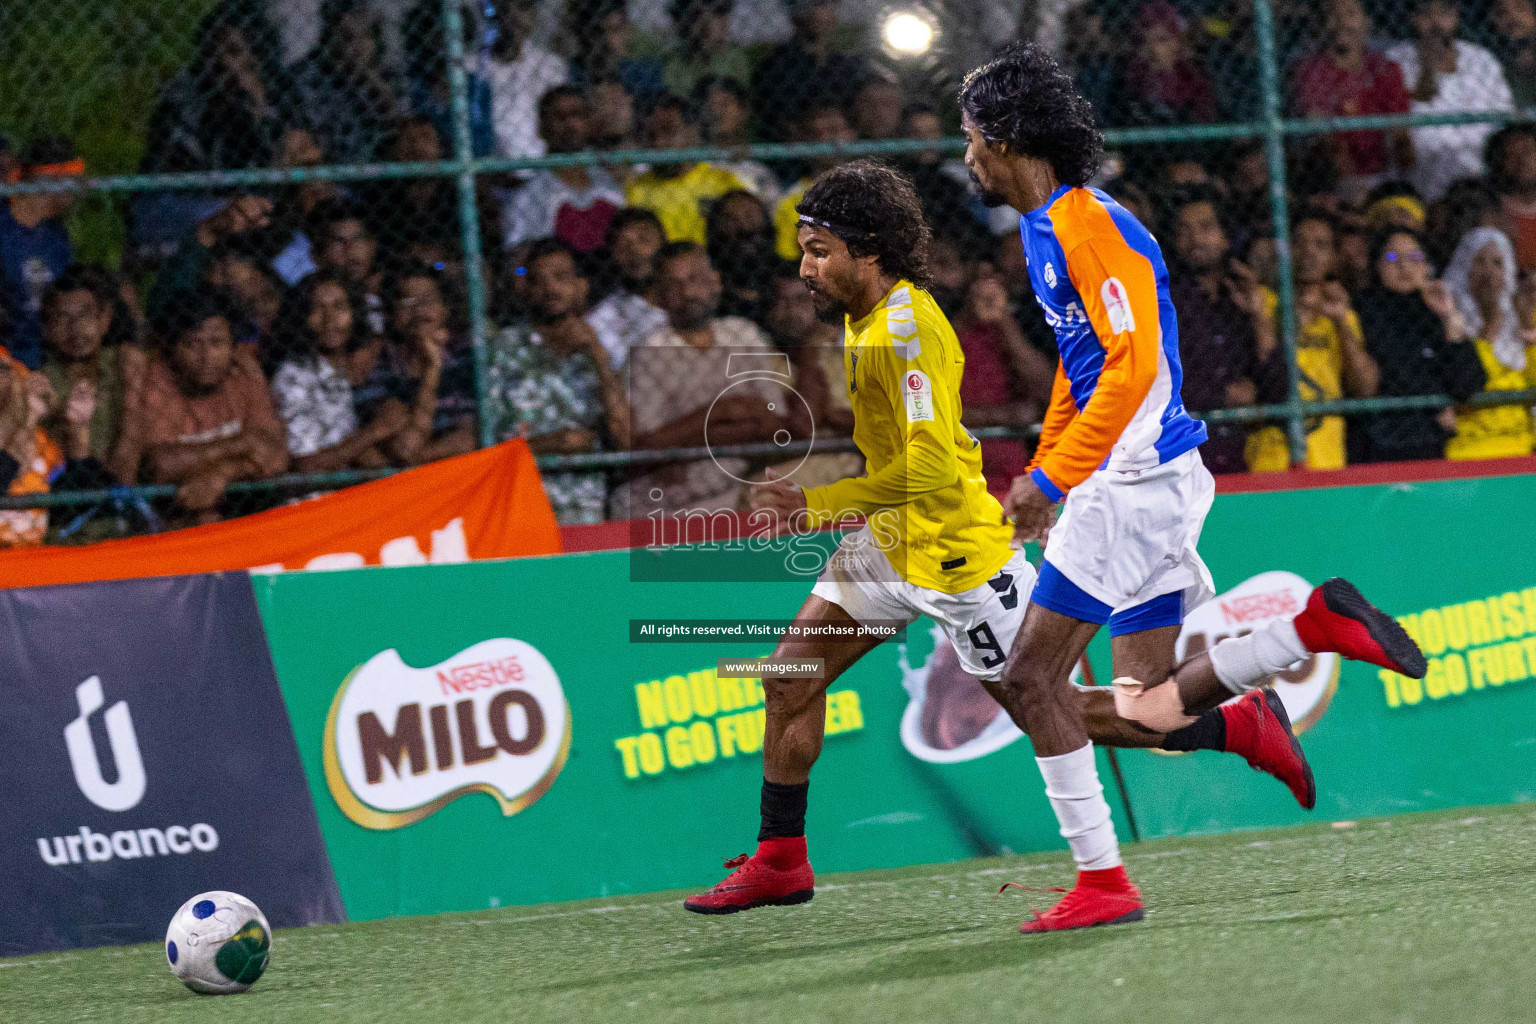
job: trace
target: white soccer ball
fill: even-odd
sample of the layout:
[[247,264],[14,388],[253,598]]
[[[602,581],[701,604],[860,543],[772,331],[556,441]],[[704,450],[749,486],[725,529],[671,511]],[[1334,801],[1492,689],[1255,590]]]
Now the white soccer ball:
[[210,891],[191,897],[174,915],[168,927],[165,950],[169,966],[177,978],[190,989],[201,994],[227,994],[245,992],[265,972],[271,948],[271,929],[260,909],[245,897],[229,891]]

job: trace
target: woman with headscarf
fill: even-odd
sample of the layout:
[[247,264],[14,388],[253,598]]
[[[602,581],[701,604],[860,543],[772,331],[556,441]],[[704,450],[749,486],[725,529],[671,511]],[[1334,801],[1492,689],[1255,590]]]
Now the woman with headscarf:
[[[1465,234],[1455,249],[1443,278],[1471,336],[1487,378],[1486,391],[1521,391],[1530,386],[1527,336],[1532,325],[1529,316],[1522,318],[1516,308],[1517,280],[1516,258],[1511,241],[1499,230],[1481,226]],[[1520,404],[1473,409],[1459,409],[1456,413],[1456,432],[1446,445],[1446,457],[1454,461],[1531,455],[1536,446],[1530,409]]]
[[[1420,238],[1415,232],[1392,226],[1375,235],[1371,249],[1372,282],[1359,296],[1356,307],[1367,351],[1380,367],[1379,397],[1446,395],[1463,402],[1482,389],[1487,378],[1463,319],[1444,283],[1433,279]],[[1454,409],[1402,409],[1356,417],[1352,426],[1351,463],[1440,459],[1456,425]]]

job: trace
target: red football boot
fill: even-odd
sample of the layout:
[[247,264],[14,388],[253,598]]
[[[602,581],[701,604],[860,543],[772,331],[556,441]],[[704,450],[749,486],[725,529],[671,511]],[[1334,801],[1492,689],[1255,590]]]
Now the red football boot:
[[1076,884],[1054,907],[1042,914],[1036,911],[1034,918],[1021,924],[1020,931],[1026,935],[1123,923],[1142,920],[1144,913],[1139,891],[1128,878],[1122,865],[1108,869],[1079,871]]
[[1395,620],[1369,603],[1354,585],[1335,576],[1314,589],[1303,612],[1293,620],[1298,636],[1307,649],[1315,653],[1336,652],[1349,659],[1371,663],[1412,678],[1422,679],[1427,671],[1427,662],[1417,644]]
[[736,869],[721,882],[706,892],[687,899],[684,904],[686,910],[702,914],[729,914],[765,906],[785,906],[809,902],[814,896],[814,874],[807,858],[805,837],[764,839],[753,856],[740,855],[725,862],[725,867]]
[[1316,788],[1313,773],[1301,747],[1294,735],[1288,715],[1280,698],[1271,688],[1261,688],[1250,691],[1241,698],[1219,707],[1225,722],[1226,740],[1225,751],[1242,755],[1253,768],[1274,776],[1287,786],[1304,809],[1312,809],[1316,802]]

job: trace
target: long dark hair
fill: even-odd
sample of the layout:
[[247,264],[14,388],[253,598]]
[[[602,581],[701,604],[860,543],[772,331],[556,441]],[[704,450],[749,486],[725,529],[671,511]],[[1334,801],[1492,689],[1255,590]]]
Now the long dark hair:
[[894,168],[874,160],[862,159],[830,169],[817,178],[796,206],[798,214],[834,225],[832,232],[844,241],[854,257],[875,256],[882,271],[926,289],[931,281],[929,259],[932,234],[923,215],[921,203],[910,180]]
[[284,295],[276,326],[276,334],[280,350],[280,359],[311,362],[318,358],[316,340],[307,323],[316,290],[327,284],[334,284],[342,288],[346,295],[353,314],[352,332],[348,342],[348,351],[355,349],[368,339],[366,307],[361,295],[339,275],[329,271],[317,271],[308,275]]
[[1098,170],[1103,158],[1103,136],[1096,125],[1092,106],[1077,88],[1070,74],[1047,52],[1034,43],[1012,45],[993,60],[967,74],[959,90],[959,106],[988,142],[1005,144],[1011,152],[1047,161],[1060,182],[1075,187],[1084,186]]

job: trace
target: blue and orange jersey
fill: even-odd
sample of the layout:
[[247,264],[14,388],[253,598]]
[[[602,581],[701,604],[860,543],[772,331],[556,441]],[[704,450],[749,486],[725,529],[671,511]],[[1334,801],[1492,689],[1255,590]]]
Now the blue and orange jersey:
[[1031,285],[1058,342],[1060,361],[1039,445],[1030,467],[1031,477],[1051,499],[1058,500],[1098,469],[1143,470],[1171,460],[1207,440],[1206,426],[1188,415],[1181,397],[1182,376],[1175,309],[1170,297],[1168,271],[1159,246],[1149,231],[1112,198],[1097,189],[1063,186],[1054,191],[1045,205],[1021,216],[1021,232]]

